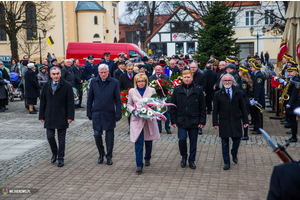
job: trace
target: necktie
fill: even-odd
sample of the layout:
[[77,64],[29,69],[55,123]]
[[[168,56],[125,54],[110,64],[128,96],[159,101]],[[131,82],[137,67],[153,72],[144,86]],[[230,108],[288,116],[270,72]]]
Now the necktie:
[[230,91],[228,88],[227,93],[228,95],[230,100],[231,100]]
[[132,75],[130,73],[130,81],[132,79]]
[[56,81],[53,85],[56,87],[58,84]]

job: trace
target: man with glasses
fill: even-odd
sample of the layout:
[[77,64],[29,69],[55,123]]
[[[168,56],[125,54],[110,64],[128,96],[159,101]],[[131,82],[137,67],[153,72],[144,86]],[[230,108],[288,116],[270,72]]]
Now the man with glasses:
[[[116,122],[120,120],[122,116],[121,107],[120,91],[119,88],[118,81],[110,76],[109,75],[109,69],[108,65],[104,64],[99,64],[98,70],[99,76],[91,80],[87,103],[87,117],[93,122],[94,136],[97,148],[99,153],[98,164],[103,163],[104,154],[107,160],[107,165],[113,165],[112,156],[114,141],[114,129],[116,126]],[[103,131],[106,131],[105,138],[107,154],[105,154],[102,137]]]
[[214,128],[219,130],[219,137],[221,137],[222,147],[222,151],[224,163],[223,170],[228,170],[230,167],[229,144],[229,138],[231,137],[233,143],[231,151],[232,159],[234,163],[238,163],[237,155],[240,142],[243,132],[242,127],[248,127],[248,116],[242,93],[238,89],[236,81],[231,74],[225,74],[222,78],[220,84],[220,90],[215,93],[213,104],[213,124]]

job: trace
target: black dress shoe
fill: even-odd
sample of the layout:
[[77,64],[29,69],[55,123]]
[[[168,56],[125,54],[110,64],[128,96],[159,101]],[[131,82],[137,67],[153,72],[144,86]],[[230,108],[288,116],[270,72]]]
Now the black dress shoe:
[[252,132],[252,134],[257,135],[257,134],[261,134],[261,132],[259,131],[256,131]]
[[198,135],[202,135],[202,128],[199,128],[198,131]]
[[283,121],[285,122],[281,122],[281,124],[289,124],[289,122],[287,121]]
[[150,166],[150,160],[146,160],[145,162],[145,166]]
[[137,167],[136,171],[137,173],[141,173],[142,171],[142,167]]
[[185,168],[186,166],[186,159],[184,158],[182,158],[181,165],[182,168]]
[[165,131],[168,133],[166,134],[171,134],[171,131],[169,130]]
[[51,163],[55,163],[57,159],[57,156],[56,155],[52,155],[51,162]]
[[292,130],[288,131],[287,130],[286,134],[292,134]]
[[162,131],[159,131],[160,134]]
[[249,137],[248,136],[244,136],[240,139],[243,140],[249,140]]
[[212,112],[207,112],[207,115],[210,115],[211,113]]
[[110,159],[107,159],[107,165],[112,165],[113,163],[114,162]]
[[254,128],[252,129],[249,130],[251,131],[256,131]]
[[285,123],[284,128],[291,128],[290,124],[288,124],[290,123],[286,124]]
[[194,162],[189,162],[189,166],[191,169],[195,169],[196,168],[196,164],[195,166]]
[[29,114],[37,114],[37,112],[33,111],[29,111]]
[[99,156],[98,160],[98,164],[104,163],[103,162],[103,156]]
[[297,142],[297,138],[290,138],[285,141],[289,143]]
[[4,108],[0,108],[0,112],[5,112],[5,109]]
[[280,122],[282,122],[286,121],[285,117],[284,119],[281,119]]
[[253,123],[252,125],[249,125],[249,128],[254,128],[254,127]]
[[57,167],[61,167],[64,166],[64,161],[62,160],[58,160],[58,162]]
[[236,163],[238,163],[238,159],[235,155],[235,157],[232,158],[234,159],[232,159],[234,163],[238,164]]
[[223,168],[223,170],[229,170],[230,166],[230,164],[225,164]]
[[8,108],[6,107],[4,107],[4,110],[8,110]]

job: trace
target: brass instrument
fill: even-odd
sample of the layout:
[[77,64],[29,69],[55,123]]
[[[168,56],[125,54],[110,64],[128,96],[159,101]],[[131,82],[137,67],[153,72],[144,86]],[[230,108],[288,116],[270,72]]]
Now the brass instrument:
[[280,105],[281,104],[285,103],[283,102],[289,100],[290,97],[289,96],[287,93],[291,83],[289,80],[289,82],[284,88],[282,91],[281,98],[279,101]]
[[[258,104],[253,105],[256,107],[260,110],[260,113],[263,113],[264,111],[264,109],[262,109],[262,105],[258,103]],[[249,98],[250,102],[253,98]]]

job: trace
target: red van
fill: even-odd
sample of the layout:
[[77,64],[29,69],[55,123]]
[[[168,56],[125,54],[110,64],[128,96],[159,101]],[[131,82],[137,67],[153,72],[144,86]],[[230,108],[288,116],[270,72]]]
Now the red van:
[[140,59],[145,56],[147,56],[147,54],[143,51],[136,45],[131,43],[97,43],[75,42],[69,42],[68,45],[66,53],[66,58],[69,59],[71,58],[79,60],[80,66],[84,64],[86,60],[89,55],[93,55],[94,57],[94,62],[95,64],[99,64],[105,52],[110,52],[110,59],[118,58],[118,54],[122,52],[128,57],[126,58],[131,58],[133,54],[137,54]]

